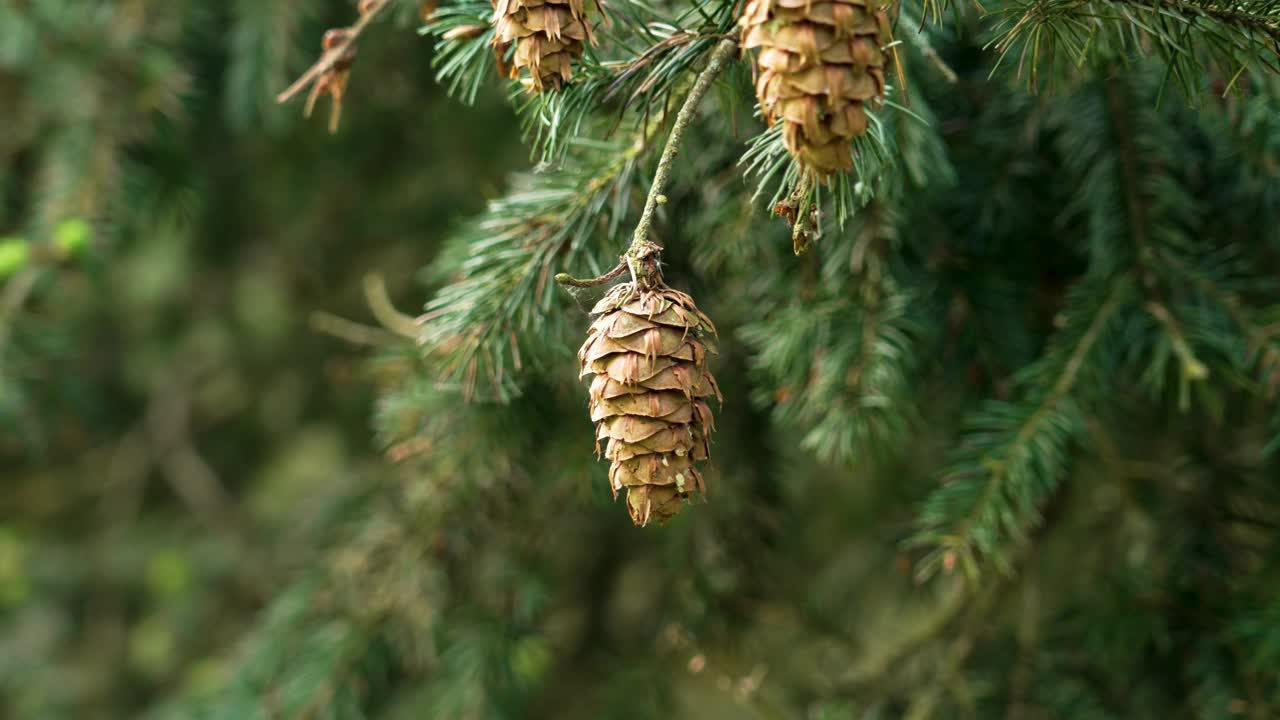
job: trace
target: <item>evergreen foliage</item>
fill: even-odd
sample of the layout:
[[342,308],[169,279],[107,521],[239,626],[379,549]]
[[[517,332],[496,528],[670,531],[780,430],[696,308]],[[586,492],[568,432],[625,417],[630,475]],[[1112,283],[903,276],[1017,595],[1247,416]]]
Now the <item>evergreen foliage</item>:
[[[504,76],[513,48],[495,50],[490,2],[168,2],[34,0],[0,3],[0,463],[0,717],[43,719],[786,717],[837,718],[1272,718],[1280,708],[1280,141],[1280,4],[1269,0],[904,0],[896,7],[884,101],[852,147],[852,171],[819,178],[796,162],[757,111],[750,54],[715,55],[740,37],[741,2],[603,0],[586,8],[595,35],[564,88],[533,92]],[[666,283],[695,297],[722,338],[713,371],[725,396],[707,479],[709,498],[662,528],[634,529],[612,503],[573,356],[604,286],[564,288],[557,274],[604,276],[619,260],[633,238],[663,245]],[[330,92],[343,71],[344,126],[335,134],[274,99],[313,60],[296,91]],[[335,47],[318,39],[359,19]],[[426,297],[417,319],[396,311]],[[660,161],[677,126],[684,142]]]

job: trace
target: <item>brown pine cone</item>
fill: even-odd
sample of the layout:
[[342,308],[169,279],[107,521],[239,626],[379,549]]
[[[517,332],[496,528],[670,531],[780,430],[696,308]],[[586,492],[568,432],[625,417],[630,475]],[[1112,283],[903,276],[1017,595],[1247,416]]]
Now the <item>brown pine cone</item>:
[[867,132],[868,121],[867,109],[883,99],[888,58],[883,48],[891,41],[888,0],[750,0],[742,17],[744,49],[759,48],[756,89],[760,106],[769,124],[784,123],[783,138],[787,149],[804,165],[824,175],[852,168],[851,144],[854,138]]
[[574,61],[582,55],[585,43],[592,41],[590,29],[584,17],[583,0],[493,0],[497,33],[494,42],[502,53],[510,43],[515,43],[514,63],[510,71],[512,79],[519,77],[527,88],[540,92],[548,88],[558,88],[572,77]]
[[582,376],[593,375],[589,404],[592,420],[597,423],[597,454],[603,440],[605,457],[611,461],[610,482],[614,493],[626,489],[629,515],[638,526],[656,520],[661,524],[679,512],[682,500],[704,490],[703,478],[693,462],[708,459],[710,435],[715,424],[706,398],[722,399],[714,379],[705,366],[706,354],[715,350],[704,343],[715,336],[714,324],[695,307],[692,297],[663,285],[647,290],[632,282],[613,287],[591,312],[596,318],[579,353]]

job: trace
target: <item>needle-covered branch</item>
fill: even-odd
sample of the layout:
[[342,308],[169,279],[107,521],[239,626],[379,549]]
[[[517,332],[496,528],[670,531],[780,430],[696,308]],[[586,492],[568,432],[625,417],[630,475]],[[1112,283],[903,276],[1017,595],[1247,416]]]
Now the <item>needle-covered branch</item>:
[[1216,0],[1011,0],[988,9],[996,19],[997,38],[991,44],[1003,60],[1013,65],[1030,87],[1051,86],[1054,80],[1075,73],[1077,68],[1098,60],[1109,67],[1129,56],[1155,57],[1165,64],[1171,77],[1188,97],[1199,97],[1207,84],[1204,80],[1207,70],[1220,74],[1224,89],[1231,89],[1250,68],[1272,72],[1280,70],[1280,6],[1270,0],[1245,0],[1239,3]]
[[515,176],[511,193],[490,202],[485,212],[451,238],[437,272],[445,283],[428,304],[420,320],[420,342],[428,355],[438,359],[442,384],[460,386],[467,396],[509,400],[520,388],[514,374],[530,361],[537,364],[566,338],[546,325],[559,325],[563,318],[553,310],[554,266],[585,264],[598,272],[617,261],[608,249],[634,204],[647,137],[637,135],[631,143],[582,143],[560,171]]
[[1041,507],[1060,484],[1071,464],[1071,447],[1084,430],[1089,399],[1106,396],[1117,371],[1116,351],[1124,308],[1135,302],[1136,286],[1130,275],[1107,278],[1078,286],[1064,315],[1064,326],[1044,357],[1020,376],[1021,395],[1016,401],[989,400],[966,421],[966,430],[941,479],[940,487],[927,499],[920,517],[921,527],[913,542],[932,548],[917,570],[923,577],[959,566],[971,576],[977,576],[979,561],[989,561],[1006,568],[1010,551],[1024,542],[1030,529],[1039,523]]
[[657,166],[641,217],[634,232],[629,252],[639,249],[649,238],[650,229],[657,206],[666,202],[666,197],[663,193],[686,129],[692,120],[703,97],[727,62],[737,53],[738,45],[734,39],[724,39],[717,45],[704,69],[689,92],[676,118]]
[[598,286],[617,278],[630,269],[634,281],[636,272],[634,261],[642,249],[646,248],[656,206],[666,203],[667,199],[663,193],[685,132],[697,111],[697,107],[727,62],[737,52],[737,41],[731,38],[722,39],[711,54],[707,65],[695,81],[678,113],[659,160],[639,222],[633,234],[632,240],[619,265],[604,275],[590,279],[577,279],[566,273],[560,273],[555,276],[556,281],[567,288],[585,289]]

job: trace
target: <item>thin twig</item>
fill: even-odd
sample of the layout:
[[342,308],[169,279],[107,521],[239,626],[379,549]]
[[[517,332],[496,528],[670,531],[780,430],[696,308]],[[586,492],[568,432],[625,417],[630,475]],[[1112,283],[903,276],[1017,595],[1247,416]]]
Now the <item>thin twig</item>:
[[922,32],[917,34],[918,37],[917,46],[920,51],[933,65],[948,83],[953,85],[959,83],[959,77],[955,70],[951,68],[928,41],[926,35]]
[[175,369],[154,388],[143,423],[152,455],[152,461],[178,497],[187,505],[198,519],[230,537],[242,537],[246,526],[229,492],[213,468],[200,456],[191,433],[192,417],[192,392],[197,379],[205,369],[190,370],[181,364],[175,364]]
[[628,255],[638,252],[647,242],[655,210],[658,205],[667,201],[663,191],[671,171],[684,131],[690,123],[702,98],[726,63],[737,52],[738,46],[736,39],[726,38],[720,42],[712,53],[707,66],[698,77],[680,109],[659,161],[643,212],[634,232]]
[[1153,300],[1147,303],[1144,307],[1158,322],[1168,335],[1173,351],[1180,361],[1182,373],[1187,380],[1194,381],[1205,380],[1209,375],[1209,368],[1197,358],[1180,325],[1175,317],[1163,303]]
[[421,333],[418,320],[398,310],[391,301],[384,278],[380,274],[371,273],[364,276],[363,285],[366,301],[370,310],[379,323],[389,331],[403,337],[416,340],[420,339]]
[[1151,246],[1149,231],[1148,204],[1143,196],[1144,169],[1140,165],[1131,122],[1132,111],[1124,88],[1113,78],[1105,83],[1105,100],[1110,112],[1111,124],[1120,155],[1118,178],[1124,187],[1125,206],[1135,248],[1135,267],[1144,292],[1150,298],[1144,307],[1158,322],[1169,337],[1172,347],[1180,362],[1183,379],[1189,381],[1205,380],[1210,371],[1195,355],[1177,318],[1163,299],[1162,279],[1152,265],[1156,255]]
[[621,262],[611,270],[604,274],[595,278],[585,279],[574,278],[569,273],[560,273],[556,275],[554,279],[563,286],[585,289],[599,286],[619,277],[627,271],[627,266]]
[[577,279],[564,272],[555,276],[556,281],[577,299],[576,289],[586,289],[604,284],[620,276],[629,269],[635,282],[638,261],[644,260],[645,274],[650,280],[661,277],[657,271],[659,247],[648,240],[656,206],[668,201],[663,192],[685,130],[692,120],[698,105],[728,60],[736,54],[738,47],[736,37],[726,37],[713,50],[707,65],[699,75],[680,108],[659,160],[643,211],[628,249],[622,256],[622,264],[600,277],[588,279]]
[[313,330],[338,338],[352,344],[376,347],[388,345],[398,340],[398,336],[380,327],[374,327],[362,324],[334,314],[322,311],[316,311],[310,315],[310,325]]
[[344,39],[332,48],[326,50],[312,66],[290,86],[276,97],[277,104],[287,102],[331,69],[337,61],[341,59],[354,44],[360,35],[384,9],[390,5],[393,0],[373,0],[363,8],[364,12],[356,23],[345,30],[346,34]]
[[1234,3],[1208,4],[1189,3],[1178,0],[1108,0],[1113,4],[1138,6],[1153,12],[1172,12],[1186,19],[1194,20],[1194,16],[1204,16],[1228,26],[1265,36],[1271,43],[1271,52],[1280,58],[1280,18],[1242,10]]
[[793,243],[793,253],[798,256],[802,254],[808,249],[812,236],[809,225],[809,217],[813,203],[812,191],[815,185],[815,172],[810,168],[805,168],[802,173],[796,192],[799,201],[792,235]]
[[574,278],[567,273],[556,274],[555,279],[560,285],[575,301],[582,310],[587,311],[593,306],[598,298],[593,293],[589,292],[592,288],[602,286],[627,273],[629,267],[625,262],[621,262],[607,273],[595,278],[584,279]]

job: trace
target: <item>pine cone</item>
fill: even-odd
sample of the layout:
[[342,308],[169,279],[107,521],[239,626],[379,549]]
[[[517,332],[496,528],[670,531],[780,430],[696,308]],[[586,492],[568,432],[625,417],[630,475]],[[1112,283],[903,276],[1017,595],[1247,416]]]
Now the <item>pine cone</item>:
[[583,0],[493,0],[497,33],[494,42],[502,53],[510,43],[515,42],[514,64],[509,71],[513,79],[520,76],[523,69],[528,74],[520,80],[526,87],[539,92],[549,87],[558,88],[572,77],[573,62],[583,54],[584,42],[591,41],[590,29],[584,18]]
[[716,382],[705,366],[706,353],[715,351],[703,343],[716,335],[714,326],[688,295],[662,285],[650,290],[632,282],[613,287],[591,312],[597,316],[579,353],[581,376],[595,375],[590,387],[590,413],[597,426],[597,455],[602,441],[607,441],[603,454],[611,461],[610,480],[614,495],[625,487],[629,514],[638,526],[655,519],[661,524],[679,512],[682,500],[704,490],[703,478],[692,462],[708,459],[710,434],[715,424],[706,399],[713,396],[722,401]]
[[760,48],[756,89],[760,105],[770,125],[783,121],[783,139],[788,150],[803,164],[823,174],[851,169],[851,140],[865,133],[868,126],[867,105],[883,99],[887,55],[882,49],[890,40],[887,0],[750,0],[742,19],[744,48]]

